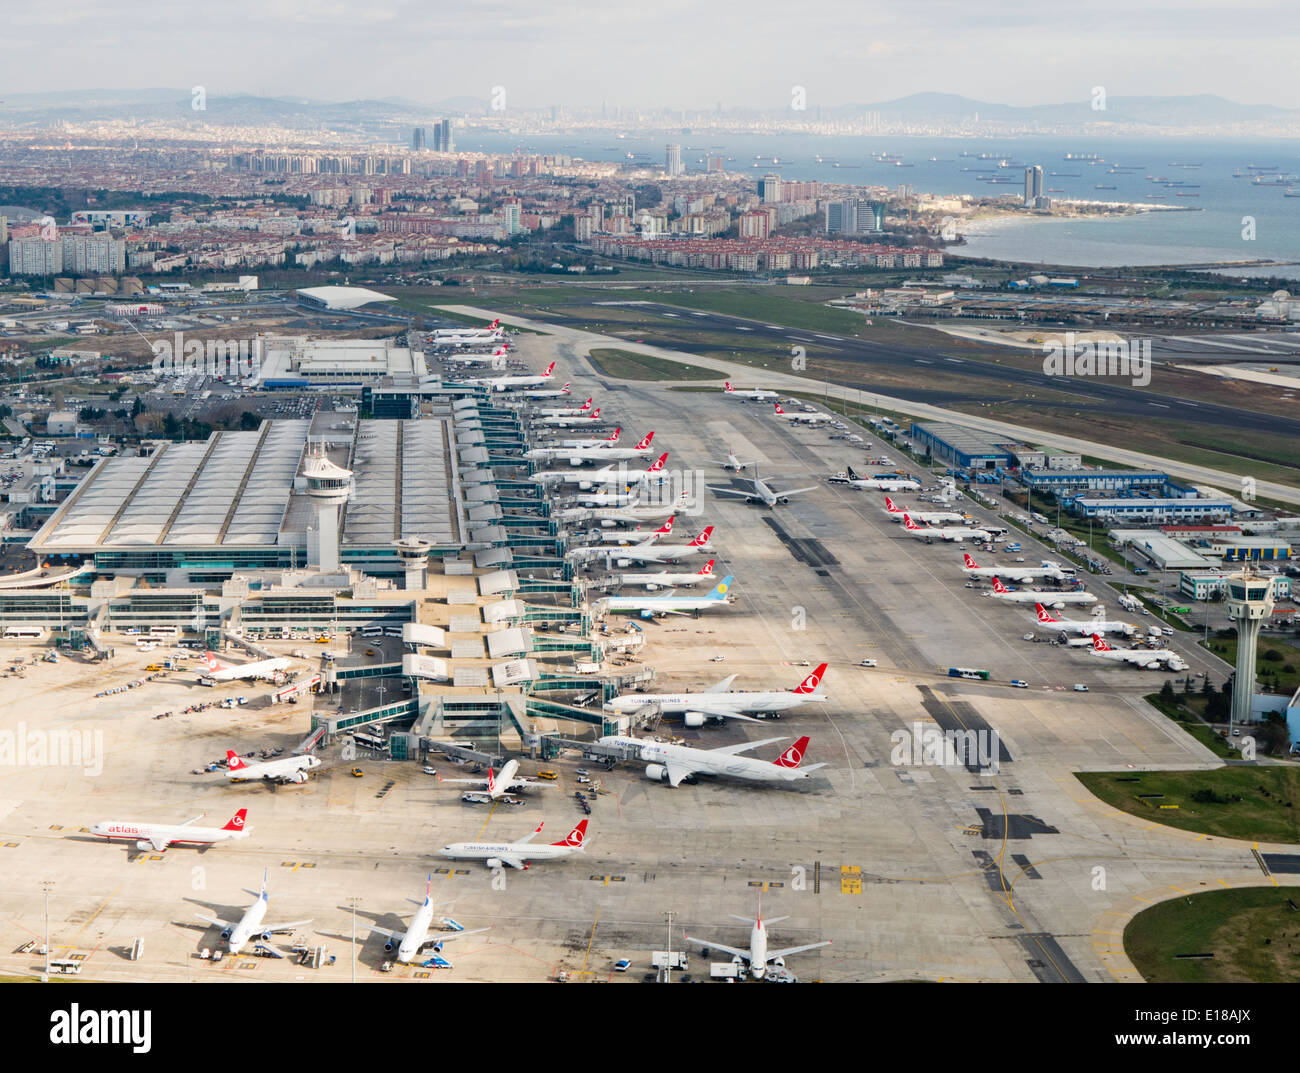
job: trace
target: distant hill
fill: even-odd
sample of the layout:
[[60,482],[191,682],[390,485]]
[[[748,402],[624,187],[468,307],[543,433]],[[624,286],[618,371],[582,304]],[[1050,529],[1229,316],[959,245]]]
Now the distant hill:
[[1300,109],[1289,109],[1271,105],[1243,105],[1215,95],[1107,97],[1105,111],[1094,111],[1091,100],[1029,106],[1017,106],[977,100],[958,95],[937,93],[919,93],[891,100],[836,109],[839,114],[859,114],[864,111],[879,111],[883,119],[953,123],[970,119],[977,114],[981,121],[1037,123],[1052,126],[1104,122],[1176,127],[1216,125],[1273,119],[1300,117]]

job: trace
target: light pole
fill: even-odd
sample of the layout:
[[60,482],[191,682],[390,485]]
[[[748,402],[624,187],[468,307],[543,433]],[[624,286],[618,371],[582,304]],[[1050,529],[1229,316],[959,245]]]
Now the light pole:
[[664,973],[664,983],[671,983],[672,956],[672,941],[671,937],[672,915],[671,909],[667,914],[667,947],[666,952],[667,956]]
[[346,900],[351,910],[352,929],[351,946],[351,982],[356,983],[356,911],[359,901],[357,897],[351,897]]
[[48,904],[50,891],[54,885],[53,880],[44,880],[41,884],[44,896],[44,950],[45,956],[44,979],[47,983],[50,975],[50,949]]

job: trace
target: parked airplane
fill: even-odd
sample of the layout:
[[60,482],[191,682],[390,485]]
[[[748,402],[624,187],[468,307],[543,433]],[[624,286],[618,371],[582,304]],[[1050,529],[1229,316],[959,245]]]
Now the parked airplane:
[[745,468],[756,463],[750,462],[740,462],[734,452],[729,448],[728,457],[727,461],[715,461],[715,464],[719,465],[725,470],[738,473]]
[[904,513],[904,530],[912,534],[929,539],[937,538],[945,541],[958,542],[969,540],[983,542],[991,540],[992,534],[985,530],[974,527],[960,526],[917,526],[909,514]]
[[614,440],[602,441],[570,441],[586,443],[586,447],[542,447],[531,449],[525,457],[542,460],[567,461],[570,466],[576,467],[588,462],[605,463],[647,457],[653,452],[651,446],[654,436],[653,430],[632,447],[616,447]]
[[1024,583],[1036,579],[1047,578],[1063,580],[1070,575],[1061,569],[1057,564],[1044,560],[1040,566],[1031,566],[1019,564],[980,567],[969,553],[963,553],[964,573],[973,577],[988,577],[1005,575],[1018,583]]
[[1009,590],[995,575],[992,585],[992,598],[1010,602],[1042,604],[1053,609],[1058,609],[1069,604],[1091,604],[1097,602],[1097,597],[1084,591],[1071,591],[1057,592],[1035,589]]
[[[578,407],[558,408],[546,408],[535,411],[535,415],[540,417],[547,416],[582,416],[590,413],[593,407],[593,397],[589,396],[582,406]],[[535,397],[532,392],[528,392],[529,397]],[[566,384],[566,389],[570,386]]]
[[148,824],[137,824],[114,821],[105,821],[94,825],[88,830],[91,835],[109,840],[135,840],[137,849],[144,850],[152,848],[156,852],[164,852],[170,845],[209,845],[228,840],[247,838],[245,824],[247,809],[239,809],[223,828],[205,828],[192,826],[203,814],[178,825]]
[[596,407],[588,414],[562,416],[548,416],[538,418],[531,423],[538,426],[565,428],[589,425],[599,425],[600,408]]
[[637,759],[649,762],[644,775],[653,781],[665,781],[674,787],[695,774],[715,775],[762,782],[789,782],[809,777],[813,771],[828,766],[824,763],[799,768],[810,739],[806,736],[800,738],[772,762],[738,755],[784,739],[777,737],[707,750],[615,735],[599,738],[599,744],[635,749]]
[[321,766],[321,759],[311,755],[299,755],[250,764],[232,750],[227,750],[227,778],[231,781],[247,781],[264,779],[276,782],[303,784],[308,780],[308,772]]
[[[431,895],[432,874],[427,878],[425,899],[404,932],[396,932],[373,926],[368,929],[373,933],[383,935],[386,939],[384,946],[386,952],[397,951],[395,960],[403,964],[410,964],[427,949],[431,948],[435,953],[440,952],[444,943],[467,937],[491,929],[485,928],[444,932],[430,937],[429,930],[435,907]],[[448,917],[443,917],[440,922],[446,927],[456,923]]]
[[[603,447],[611,447],[616,445],[621,435],[621,426],[618,426],[610,433],[604,437],[574,440],[561,440],[558,445],[562,448]],[[548,444],[543,446],[540,450],[550,450],[554,447]],[[652,432],[646,441],[648,453],[648,439],[654,437]],[[529,453],[526,457],[533,457]]]
[[629,574],[621,575],[618,580],[621,585],[643,586],[649,591],[677,586],[694,586],[706,580],[712,580],[715,559],[710,559],[697,573],[665,572],[643,574]]
[[551,471],[544,475],[568,484],[577,484],[583,488],[594,486],[647,484],[660,483],[671,476],[665,469],[668,453],[666,452],[644,470],[629,469],[626,463],[612,464],[596,471]]
[[566,508],[553,513],[552,517],[563,523],[581,523],[585,521],[597,521],[603,526],[613,526],[620,522],[635,522],[653,521],[667,514],[673,515],[686,509],[689,504],[690,492],[682,491],[674,501],[662,503],[639,503],[620,508]]
[[1187,669],[1188,665],[1179,654],[1169,649],[1112,649],[1099,633],[1092,634],[1093,641],[1092,654],[1096,657],[1111,661],[1131,663],[1142,669],[1180,671]]
[[287,669],[290,665],[290,660],[286,658],[273,658],[237,665],[226,663],[220,660],[210,651],[205,651],[203,676],[216,681],[248,680],[269,678],[277,672]]
[[675,562],[694,555],[712,551],[711,538],[714,527],[709,525],[687,544],[664,544],[649,540],[634,546],[608,549],[609,555],[621,568],[633,562],[664,563]]
[[[571,383],[567,382],[561,388],[557,389],[538,388],[524,389],[519,392],[520,396],[532,400],[537,399],[567,397],[571,392]],[[585,407],[570,411],[579,413],[586,412]]]
[[810,486],[780,491],[774,489],[759,477],[757,464],[755,462],[753,478],[737,478],[750,486],[745,490],[727,487],[708,486],[709,490],[721,497],[742,498],[748,503],[760,503],[770,508],[788,503],[791,496],[814,490],[816,486]]
[[[687,936],[687,941],[705,944],[712,950],[720,950],[748,964],[750,974],[756,979],[762,979],[769,971],[770,966],[784,969],[784,958],[795,954],[831,945],[830,940],[769,951],[767,932],[760,913],[758,920],[732,914],[733,918],[752,925],[749,949],[739,949],[707,939]],[[778,923],[790,918],[785,916],[769,919],[768,924]]]
[[622,492],[613,492],[581,490],[573,494],[573,500],[582,505],[606,507],[630,506],[638,502],[639,494],[629,488]]
[[584,819],[577,824],[563,840],[549,844],[535,844],[531,841],[543,828],[542,822],[529,834],[514,842],[471,842],[455,843],[444,846],[440,852],[445,859],[481,859],[490,869],[500,869],[507,865],[518,870],[526,870],[529,866],[528,862],[562,858],[584,850],[588,821]]
[[701,693],[631,694],[616,696],[604,704],[604,709],[620,714],[632,714],[646,707],[656,707],[665,715],[682,715],[686,727],[700,727],[708,719],[721,722],[731,718],[755,722],[750,713],[777,714],[809,702],[823,702],[827,699],[820,691],[820,685],[828,664],[823,663],[803,679],[799,685],[788,691],[729,691],[737,675],[730,675]]
[[732,385],[730,381],[724,381],[724,393],[746,400],[757,401],[766,401],[779,399],[777,393],[763,389],[738,389]]
[[898,507],[889,496],[885,496],[885,511],[892,521],[901,522],[905,513],[909,514],[915,521],[924,524],[962,523],[966,517],[963,513],[948,511],[916,511]]
[[[481,364],[491,364],[497,367],[503,367],[507,354],[507,346],[503,344],[488,352],[484,353],[458,353],[448,356],[448,360],[460,363]],[[489,340],[481,340],[486,343]]]
[[670,516],[663,524],[656,528],[648,531],[639,527],[631,529],[621,528],[612,528],[600,532],[595,541],[595,545],[629,545],[633,543],[639,543],[649,540],[657,540],[671,534],[675,521],[675,514]]
[[1103,615],[1097,615],[1088,620],[1064,620],[1054,617],[1040,602],[1036,607],[1036,616],[1038,624],[1057,631],[1076,634],[1080,636],[1090,636],[1094,634],[1119,633],[1130,636],[1138,632],[1138,627],[1127,622],[1106,620]]
[[494,774],[490,767],[485,778],[455,779],[444,779],[441,775],[437,776],[439,782],[451,784],[463,784],[483,787],[482,791],[463,794],[463,799],[479,803],[489,803],[508,797],[513,790],[526,788],[547,787],[547,783],[518,776],[519,761],[511,758],[502,767],[499,775]]
[[727,595],[733,579],[733,575],[726,575],[711,592],[704,596],[677,595],[671,591],[663,596],[606,596],[597,600],[595,606],[599,616],[611,611],[625,611],[648,612],[652,615],[659,614],[683,614],[708,610],[727,605],[732,601]]
[[287,932],[310,923],[309,919],[267,926],[263,921],[269,905],[269,896],[267,890],[267,871],[265,870],[260,893],[256,901],[245,912],[238,922],[225,921],[202,913],[195,913],[196,917],[221,929],[221,937],[226,940],[230,954],[238,954],[250,939],[256,939],[269,947],[279,956],[285,956],[270,944],[273,934]]
[[856,474],[851,467],[846,467],[845,473],[829,477],[827,483],[847,485],[858,489],[865,489],[891,491],[919,491],[922,486],[920,482],[911,478],[895,476],[874,476],[862,477]]
[[774,416],[786,420],[789,424],[803,423],[814,425],[833,420],[829,415],[821,413],[795,412],[786,413],[778,401],[774,406]]
[[544,385],[551,379],[556,362],[552,361],[540,375],[510,375],[492,378],[481,378],[469,379],[461,382],[489,387],[493,391],[504,391],[511,388],[517,388]]
[[436,348],[479,345],[500,340],[504,335],[504,330],[499,325],[499,321],[495,320],[485,329],[468,328],[438,329],[430,334],[430,343]]

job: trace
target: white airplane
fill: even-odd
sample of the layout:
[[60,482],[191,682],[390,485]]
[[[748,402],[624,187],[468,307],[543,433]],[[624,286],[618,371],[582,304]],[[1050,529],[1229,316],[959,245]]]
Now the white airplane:
[[684,614],[709,610],[728,605],[731,601],[727,595],[733,579],[733,575],[726,575],[711,592],[703,596],[680,596],[671,591],[663,596],[605,596],[595,602],[598,616],[611,611],[626,611],[647,612],[651,615],[660,614]]
[[321,759],[311,755],[299,755],[250,764],[232,750],[227,750],[227,779],[233,782],[266,779],[274,782],[302,784],[308,781],[308,772],[321,766]]
[[552,361],[540,375],[510,375],[492,378],[479,378],[466,380],[461,382],[489,387],[493,391],[503,391],[513,388],[519,388],[545,385],[550,381],[556,362]]
[[[568,449],[590,447],[607,448],[615,446],[619,441],[621,434],[621,425],[617,427],[605,437],[574,440],[561,440],[557,447]],[[544,451],[555,450],[555,445],[547,444],[537,449]],[[648,449],[649,438],[653,438],[653,433],[645,441]],[[529,453],[526,457],[533,457]]]
[[650,591],[662,588],[670,588],[680,586],[694,586],[706,580],[712,580],[715,559],[710,559],[697,573],[680,573],[664,572],[645,574],[622,574],[618,579],[621,585],[642,586]]
[[793,412],[788,414],[777,401],[774,405],[774,415],[790,424],[807,424],[814,425],[833,420],[830,416],[822,413]]
[[1036,607],[1036,620],[1041,625],[1062,632],[1076,634],[1080,636],[1090,636],[1095,634],[1118,633],[1130,636],[1138,632],[1138,627],[1132,624],[1120,621],[1106,620],[1103,615],[1098,615],[1089,620],[1064,620],[1054,617],[1040,602]]
[[[386,939],[384,946],[386,952],[398,951],[395,960],[403,964],[410,964],[428,948],[432,948],[433,952],[440,952],[444,943],[489,930],[489,928],[453,931],[429,936],[429,927],[432,922],[435,905],[432,901],[431,892],[432,875],[428,875],[426,887],[426,897],[404,932],[396,932],[373,926],[368,929],[373,933],[383,935]],[[443,917],[441,923],[446,927],[455,923],[449,917]]]
[[563,840],[549,844],[535,844],[531,841],[543,828],[542,822],[529,834],[514,842],[471,842],[455,843],[444,846],[440,852],[446,859],[482,859],[488,867],[495,870],[507,865],[518,870],[526,870],[529,866],[528,862],[563,858],[584,850],[588,821],[584,819],[577,824]]
[[489,803],[508,797],[513,790],[526,788],[545,787],[546,783],[518,776],[519,760],[511,759],[503,765],[498,776],[489,768],[486,778],[455,779],[445,779],[440,775],[436,777],[440,783],[475,785],[482,787],[483,791],[463,794],[463,799],[479,803]]
[[[784,969],[784,959],[791,955],[831,945],[830,940],[769,951],[767,933],[761,914],[757,920],[733,914],[733,918],[752,925],[749,949],[736,948],[710,940],[687,936],[687,941],[705,944],[712,950],[720,950],[748,964],[750,973],[754,979],[763,979],[771,966]],[[767,923],[778,923],[790,918],[785,916],[770,919]]]
[[988,577],[1004,575],[1021,584],[1040,578],[1050,578],[1056,580],[1064,580],[1069,575],[1056,564],[1044,560],[1040,566],[1029,566],[1020,564],[980,567],[969,553],[963,553],[964,573],[973,577]]
[[1110,661],[1131,663],[1142,669],[1179,671],[1187,669],[1188,665],[1178,653],[1168,649],[1112,649],[1099,633],[1092,634],[1093,641],[1092,654],[1096,657]]
[[432,332],[430,337],[432,345],[436,347],[451,346],[467,346],[500,340],[504,335],[504,330],[499,325],[499,320],[495,320],[485,329],[469,328],[437,329]]
[[137,849],[144,850],[151,849],[162,854],[170,845],[209,845],[228,840],[247,838],[245,824],[247,809],[240,809],[223,828],[206,828],[191,826],[198,820],[203,818],[202,814],[178,825],[137,824],[114,821],[106,821],[95,824],[88,830],[91,835],[109,840],[135,840]]
[[[582,416],[590,413],[593,406],[593,398],[589,396],[582,406],[578,407],[540,409],[534,412],[536,416]],[[527,392],[528,397],[536,397],[534,392]],[[564,393],[567,394],[570,385],[566,384]]]
[[291,660],[283,657],[263,660],[237,665],[226,663],[220,660],[210,651],[205,651],[203,663],[203,676],[216,681],[250,680],[268,678],[278,672],[289,668]]
[[787,504],[792,496],[816,489],[816,485],[779,491],[773,488],[760,478],[756,462],[754,465],[754,476],[750,478],[739,478],[742,482],[747,482],[750,487],[746,490],[716,486],[708,486],[709,490],[718,496],[744,499],[747,504],[760,503],[769,508]]
[[1054,609],[1058,609],[1070,604],[1091,604],[1097,602],[1097,597],[1093,594],[1081,591],[1054,592],[1046,590],[1026,589],[1015,591],[1009,590],[995,575],[992,585],[992,598],[1008,602],[1019,603],[1030,602]]
[[671,534],[676,515],[671,515],[661,526],[648,532],[642,528],[625,529],[611,529],[603,531],[596,537],[596,544],[629,545],[633,543],[639,543],[649,540],[655,540]]
[[773,762],[738,755],[784,739],[779,737],[708,750],[613,735],[600,738],[599,744],[636,749],[636,759],[649,762],[644,775],[652,781],[665,781],[674,787],[696,773],[763,782],[788,782],[808,778],[812,772],[828,765],[823,763],[799,768],[810,738],[804,736],[790,746]]
[[732,385],[730,381],[724,381],[724,393],[741,399],[755,401],[766,401],[779,399],[777,393],[763,389],[756,388],[752,389],[738,389]]
[[540,417],[531,422],[535,425],[561,428],[578,427],[586,425],[596,426],[600,424],[600,407],[597,407],[588,414],[564,416],[564,415]]
[[604,704],[604,709],[619,714],[632,714],[645,707],[657,706],[663,714],[681,714],[687,727],[700,727],[708,718],[720,722],[730,719],[754,721],[750,713],[776,714],[810,702],[824,702],[827,698],[818,690],[828,665],[823,663],[808,675],[793,690],[764,692],[728,691],[738,675],[731,675],[701,693],[653,694],[632,694],[616,696]]
[[639,494],[629,488],[621,492],[590,491],[584,490],[577,491],[573,496],[573,501],[585,506],[606,507],[617,507],[634,505],[639,500]]
[[845,473],[828,478],[828,483],[846,485],[859,489],[865,489],[889,491],[919,491],[922,486],[920,482],[911,478],[895,476],[874,476],[862,477],[856,474],[851,467],[846,467]]
[[269,905],[269,896],[267,890],[267,874],[265,869],[260,893],[256,901],[245,912],[238,922],[225,921],[202,913],[195,913],[196,917],[221,929],[221,937],[226,940],[230,954],[238,954],[250,939],[258,939],[278,954],[282,955],[270,942],[275,933],[287,932],[310,923],[309,919],[267,926],[263,921]]
[[962,523],[966,517],[963,513],[948,511],[917,511],[898,507],[889,496],[885,496],[885,510],[891,521],[901,522],[905,513],[909,514],[915,520],[923,524]]
[[507,346],[503,344],[486,353],[458,353],[447,356],[447,360],[461,363],[484,364],[491,364],[497,367],[503,367],[507,354]]
[[[687,544],[661,544],[652,539],[635,546],[612,548],[606,549],[607,556],[621,568],[634,562],[657,563],[672,563],[691,556],[712,551],[710,542],[714,527],[709,525]],[[587,549],[574,549],[578,551]]]
[[573,470],[548,471],[534,475],[534,480],[545,483],[575,484],[582,488],[600,485],[625,485],[659,483],[671,476],[664,470],[669,453],[665,453],[644,470],[630,470],[625,463],[607,465],[602,469],[593,471]]
[[726,461],[720,461],[714,460],[714,464],[721,466],[724,470],[738,473],[744,469],[757,463],[751,462],[740,462],[734,452],[729,447],[728,458]]
[[[535,388],[531,389],[524,389],[519,392],[520,396],[529,399],[556,398],[569,396],[571,392],[571,383],[567,382],[560,389]],[[584,412],[583,408],[578,408],[577,412]]]
[[548,461],[567,460],[571,466],[578,466],[586,462],[608,462],[647,457],[652,453],[653,431],[633,446],[620,448],[616,446],[620,429],[616,429],[613,435],[601,440],[564,441],[559,446],[538,446],[525,453],[525,458]]
[[555,512],[551,515],[558,521],[565,523],[580,523],[586,521],[598,521],[603,526],[612,526],[620,522],[637,522],[652,521],[666,514],[673,515],[685,509],[689,504],[690,493],[684,490],[674,501],[661,504],[651,503],[631,505],[623,508],[569,508]]
[[[603,536],[598,543],[577,546],[566,553],[566,557],[574,561],[594,560],[604,557],[609,561],[628,552],[651,548],[661,537],[670,535],[675,521],[675,515],[671,515],[663,525],[651,532],[626,533],[639,537],[639,542],[635,544],[621,543],[611,546],[609,540]],[[615,534],[613,539],[622,540],[622,534]]]
[[960,526],[918,526],[908,513],[904,513],[904,527],[905,531],[919,537],[930,539],[937,538],[945,541],[958,542],[969,540],[983,542],[991,540],[992,534],[985,530],[974,527]]

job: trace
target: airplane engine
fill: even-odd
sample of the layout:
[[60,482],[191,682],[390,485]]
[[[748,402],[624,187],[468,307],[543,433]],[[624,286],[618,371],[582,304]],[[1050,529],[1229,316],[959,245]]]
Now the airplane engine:
[[222,940],[229,940],[232,933],[232,928],[225,928],[220,932]]
[[661,587],[656,584],[646,584],[647,591],[656,591]]
[[683,718],[685,726],[692,728],[702,727],[706,721],[706,717],[702,713],[686,711]]
[[289,778],[290,781],[296,784],[304,784],[308,779],[308,774],[304,771],[296,771]]
[[789,497],[779,497],[778,502],[783,505],[788,505],[789,501]]
[[488,858],[485,863],[489,869],[498,870],[503,868],[503,863],[501,859],[497,858]]
[[776,957],[771,960],[771,964],[777,967],[781,968],[785,968],[785,962],[784,958],[780,957]]
[[389,938],[384,944],[384,948],[385,952],[391,952],[397,945],[395,941]]
[[152,849],[152,843],[145,841],[137,841],[135,844],[135,848],[140,851],[146,851]]
[[268,930],[261,933],[261,941],[270,943],[273,940],[274,936],[272,932]]
[[668,777],[668,773],[665,766],[656,764],[651,764],[646,767],[645,772],[645,777],[653,781],[667,781]]

